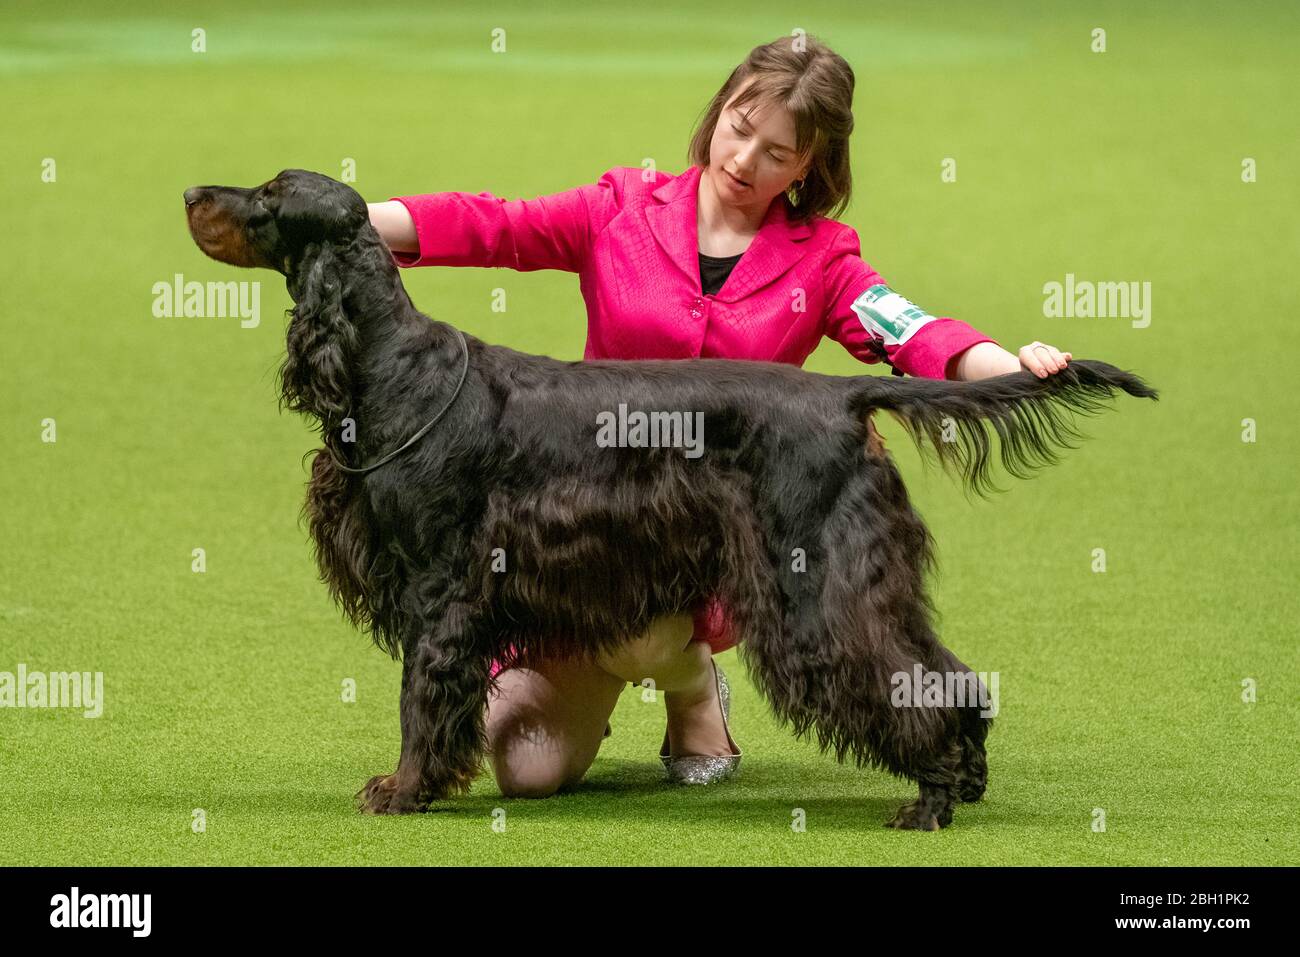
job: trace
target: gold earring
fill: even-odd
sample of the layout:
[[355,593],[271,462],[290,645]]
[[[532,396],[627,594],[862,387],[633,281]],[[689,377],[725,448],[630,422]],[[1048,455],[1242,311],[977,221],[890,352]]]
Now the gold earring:
[[792,184],[787,191],[787,196],[790,202],[794,206],[798,206],[800,201],[799,192],[803,187],[807,177],[800,179],[797,184]]

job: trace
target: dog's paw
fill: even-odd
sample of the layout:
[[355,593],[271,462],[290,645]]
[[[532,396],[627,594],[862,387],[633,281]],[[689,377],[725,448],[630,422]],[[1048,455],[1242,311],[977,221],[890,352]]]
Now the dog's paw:
[[980,801],[986,791],[986,782],[981,779],[968,778],[959,780],[957,788],[958,796],[962,802],[971,803]]
[[958,799],[963,802],[968,803],[978,802],[984,795],[987,784],[987,769],[982,766],[964,766],[958,769],[955,782],[955,792]]
[[358,802],[359,810],[368,814],[405,814],[418,812],[423,809],[413,795],[404,794],[399,788],[396,774],[373,776],[355,796]]
[[936,815],[929,801],[919,800],[902,807],[891,821],[887,822],[886,827],[898,829],[937,831],[951,822],[951,811]]

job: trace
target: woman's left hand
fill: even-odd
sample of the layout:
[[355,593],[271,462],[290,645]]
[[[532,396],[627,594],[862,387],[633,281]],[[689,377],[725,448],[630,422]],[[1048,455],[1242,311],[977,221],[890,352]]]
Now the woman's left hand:
[[1068,361],[1073,355],[1068,352],[1062,353],[1054,347],[1035,340],[1020,350],[1018,356],[1023,368],[1042,378],[1066,368]]

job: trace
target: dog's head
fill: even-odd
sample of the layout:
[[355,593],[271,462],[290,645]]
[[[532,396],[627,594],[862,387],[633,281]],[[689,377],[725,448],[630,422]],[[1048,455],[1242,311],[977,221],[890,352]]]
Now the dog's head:
[[324,175],[291,168],[257,187],[197,186],[184,191],[188,229],[199,248],[211,258],[234,266],[273,269],[286,275],[289,292],[295,303],[287,335],[287,354],[282,370],[282,405],[329,419],[344,415],[350,404],[357,331],[345,305],[358,256],[389,261],[377,233],[370,227],[367,204],[355,190]]
[[274,269],[290,277],[315,248],[332,244],[348,244],[369,221],[367,204],[355,190],[322,174],[290,168],[262,185],[249,188],[222,186],[194,186],[184,192],[188,229],[199,248],[213,259],[235,266]]

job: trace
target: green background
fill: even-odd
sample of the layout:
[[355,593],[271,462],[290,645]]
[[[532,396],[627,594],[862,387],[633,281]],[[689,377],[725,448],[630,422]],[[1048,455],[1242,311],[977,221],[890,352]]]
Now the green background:
[[[313,3],[286,9],[245,2],[79,8],[23,1],[0,7],[0,194],[5,198],[0,267],[0,669],[103,671],[107,703],[98,721],[65,710],[0,710],[0,864],[476,863],[1279,864],[1300,860],[1297,829],[1296,344],[1298,12],[1289,4],[749,4],[743,14],[678,2],[617,7]],[[299,515],[309,426],[275,406],[287,297],[278,276],[237,271],[202,257],[185,232],[181,191],[198,183],[256,184],[293,165],[337,175],[350,156],[366,199],[455,189],[523,197],[566,190],[619,165],[683,169],[688,136],[710,97],[751,48],[799,27],[827,42],[856,69],[855,199],[844,219],[861,233],[864,258],[929,312],[963,318],[1014,352],[1035,339],[1138,372],[1163,393],[1159,404],[1128,399],[1082,426],[1092,439],[1029,483],[1000,476],[1007,494],[969,503],[954,480],[923,464],[894,421],[882,428],[939,546],[941,570],[933,582],[943,640],[976,669],[1001,673],[1001,716],[990,740],[989,793],[940,834],[892,832],[880,826],[915,790],[884,773],[841,766],[775,724],[732,651],[720,656],[735,685],[732,730],[745,755],[737,778],[707,790],[661,784],[662,706],[625,691],[612,718],[613,730],[580,790],[541,801],[502,800],[489,772],[441,813],[397,819],[358,816],[351,794],[396,762],[398,667],[342,622],[318,581]],[[421,268],[403,276],[419,307],[492,342],[578,359],[586,325],[574,275]],[[1042,285],[1070,272],[1080,279],[1152,282],[1152,321],[1044,318]],[[151,287],[179,272],[196,281],[262,279],[262,320],[154,318]],[[878,373],[827,340],[807,368],[839,374]],[[493,288],[508,289],[509,312],[490,312]],[[190,53],[192,28],[206,29],[208,53]],[[942,158],[958,160],[958,182],[940,182]],[[189,570],[194,547],[207,549],[207,574]],[[1107,52],[1090,52],[1092,28],[1107,29]],[[490,53],[491,30],[506,29],[507,53]],[[1257,160],[1258,182],[1242,183],[1242,158]],[[358,682],[357,703],[339,700],[345,677]],[[44,418],[57,420],[57,443],[40,441]],[[190,831],[192,809],[207,811],[206,833]],[[57,182],[41,182],[43,159],[57,160]],[[791,831],[794,808],[807,811],[806,833]],[[493,808],[506,808],[506,832],[491,829]],[[1243,419],[1256,421],[1257,442],[1241,441]],[[1257,682],[1257,702],[1241,701],[1245,678]],[[1090,569],[1096,548],[1108,556],[1104,575]],[[1105,809],[1106,831],[1092,831],[1093,808]]]

